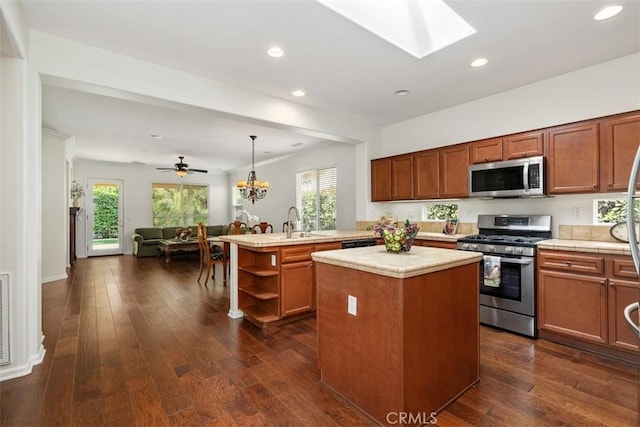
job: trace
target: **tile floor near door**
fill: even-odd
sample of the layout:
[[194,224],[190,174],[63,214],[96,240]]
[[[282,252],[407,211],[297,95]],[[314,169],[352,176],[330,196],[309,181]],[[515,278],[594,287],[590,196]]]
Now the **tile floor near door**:
[[[320,373],[316,363],[316,323],[312,318],[260,331],[250,323],[227,318],[228,290],[222,286],[220,264],[215,282],[206,288],[197,284],[198,263],[190,258],[178,259],[167,266],[163,259],[114,256],[78,260],[68,279],[43,285],[43,315],[46,358],[29,376],[0,383],[0,419],[2,426],[190,425],[243,425],[291,426],[370,425],[372,421],[319,382]],[[488,328],[481,327],[481,381],[436,417],[438,426],[638,426],[638,368],[540,340],[533,340]]]

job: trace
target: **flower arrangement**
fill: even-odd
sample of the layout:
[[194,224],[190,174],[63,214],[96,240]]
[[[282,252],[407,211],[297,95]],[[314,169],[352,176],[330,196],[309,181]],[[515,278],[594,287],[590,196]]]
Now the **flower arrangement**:
[[73,200],[77,200],[84,196],[85,195],[84,188],[78,182],[74,180],[71,184],[70,191],[70,195]]
[[193,233],[192,228],[191,226],[187,226],[185,227],[180,227],[176,229],[176,233],[175,238],[179,240],[187,240],[191,237]]
[[416,223],[410,223],[408,219],[405,222],[403,227],[398,227],[391,222],[386,217],[382,217],[379,225],[374,228],[374,231],[383,238],[387,251],[397,253],[406,252],[410,251],[412,243],[419,229]]

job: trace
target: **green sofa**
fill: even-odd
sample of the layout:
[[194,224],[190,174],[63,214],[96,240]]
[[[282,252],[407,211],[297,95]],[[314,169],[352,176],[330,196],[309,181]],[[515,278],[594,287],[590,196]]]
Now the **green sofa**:
[[[177,229],[182,227],[158,227],[136,228],[132,234],[133,246],[133,255],[139,258],[154,256],[158,255],[157,246],[160,241],[164,239],[171,239],[175,238]],[[207,237],[216,236],[228,234],[228,225],[211,225],[207,227]],[[190,239],[196,239],[197,226],[192,226],[193,235]]]

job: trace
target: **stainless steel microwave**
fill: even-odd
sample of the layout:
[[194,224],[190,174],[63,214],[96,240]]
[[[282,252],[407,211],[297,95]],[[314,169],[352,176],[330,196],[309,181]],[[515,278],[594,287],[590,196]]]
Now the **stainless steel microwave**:
[[544,172],[544,156],[537,156],[528,158],[472,165],[469,168],[469,197],[529,197],[544,196],[545,181]]

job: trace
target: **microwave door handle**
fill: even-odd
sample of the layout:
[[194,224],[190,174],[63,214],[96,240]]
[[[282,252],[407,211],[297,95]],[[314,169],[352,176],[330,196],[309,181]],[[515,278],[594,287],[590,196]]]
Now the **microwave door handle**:
[[504,263],[510,263],[514,264],[527,265],[532,263],[533,262],[533,258],[525,258],[521,259],[515,258],[507,258],[501,257],[500,260]]
[[523,169],[523,182],[524,190],[528,193],[530,189],[529,186],[529,163],[528,161],[524,164]]

